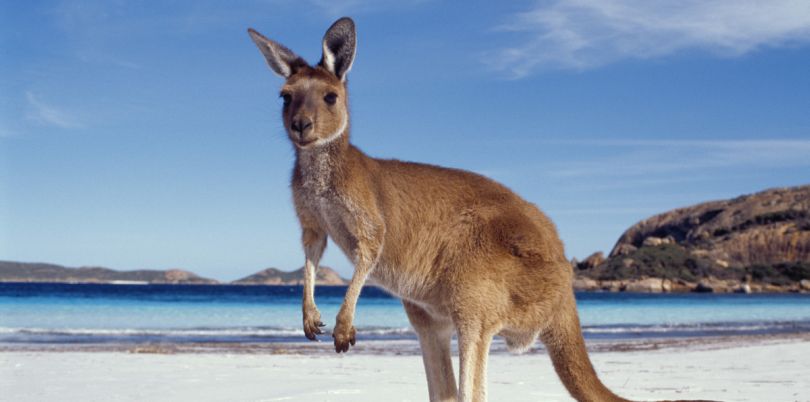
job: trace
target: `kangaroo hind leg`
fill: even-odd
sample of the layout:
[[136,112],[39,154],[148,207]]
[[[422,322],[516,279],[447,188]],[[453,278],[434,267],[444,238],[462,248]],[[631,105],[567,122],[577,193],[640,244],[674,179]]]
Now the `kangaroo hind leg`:
[[428,388],[431,402],[447,402],[456,401],[457,391],[451,356],[451,339],[453,331],[452,321],[448,318],[444,319],[432,316],[428,311],[413,303],[403,300],[403,305],[411,323],[417,333],[422,351],[424,365],[428,383]]
[[457,323],[458,331],[458,343],[460,364],[459,397],[459,402],[483,402],[487,400],[487,364],[491,342],[493,337],[498,331],[491,329],[479,322]]

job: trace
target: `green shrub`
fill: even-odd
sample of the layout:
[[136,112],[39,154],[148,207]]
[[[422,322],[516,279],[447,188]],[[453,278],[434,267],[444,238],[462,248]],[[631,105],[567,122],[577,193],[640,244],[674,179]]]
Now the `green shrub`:
[[[691,281],[707,276],[711,271],[711,267],[707,260],[693,256],[683,247],[673,244],[663,244],[665,245],[643,247],[627,255],[614,257],[595,269],[591,276],[601,280],[617,280],[637,278],[644,276],[662,278],[675,280],[680,279]],[[623,261],[628,258],[634,261],[632,265],[626,266]]]
[[781,286],[788,285],[806,279],[810,279],[810,263],[802,262],[792,262],[788,263],[781,263],[770,265],[764,265],[760,264],[749,267],[746,270],[751,276],[754,281],[763,282]]
[[794,262],[796,263],[779,264],[785,266],[780,269],[783,271],[783,274],[794,281],[800,281],[806,279],[810,279],[810,262]]
[[[710,276],[721,279],[743,280],[749,275],[755,282],[768,283],[780,286],[789,285],[805,279],[810,279],[810,262],[800,262],[769,264],[760,264],[747,267],[722,267],[715,264],[707,258],[694,256],[685,248],[676,244],[663,244],[665,245],[641,247],[629,254],[610,258],[599,266],[587,271],[582,271],[585,276],[600,280],[618,280],[635,279],[643,277],[654,277],[673,280],[680,280],[695,282]],[[632,259],[633,263],[628,266],[624,264],[624,259]]]

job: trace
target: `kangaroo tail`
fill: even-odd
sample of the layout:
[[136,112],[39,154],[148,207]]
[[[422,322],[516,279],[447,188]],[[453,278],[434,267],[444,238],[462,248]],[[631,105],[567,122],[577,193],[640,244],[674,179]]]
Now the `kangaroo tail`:
[[581,331],[573,291],[566,291],[561,297],[553,318],[548,326],[540,336],[546,347],[558,376],[573,398],[580,402],[629,402],[610,391],[599,379],[590,361]]
[[[573,292],[569,291],[561,295],[559,304],[549,326],[541,334],[541,338],[547,349],[556,371],[562,382],[573,398],[580,402],[632,402],[616,395],[603,384],[598,377],[590,361],[581,331],[575,300]],[[712,401],[672,401],[670,402],[710,402]]]

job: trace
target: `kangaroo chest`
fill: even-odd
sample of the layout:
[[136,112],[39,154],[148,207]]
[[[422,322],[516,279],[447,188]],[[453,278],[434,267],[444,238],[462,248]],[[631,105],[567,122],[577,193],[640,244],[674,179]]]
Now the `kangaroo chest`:
[[[355,261],[357,246],[357,230],[368,232],[368,211],[364,211],[360,202],[356,202],[335,177],[336,166],[333,159],[325,155],[310,155],[306,158],[299,156],[297,176],[293,188],[299,207],[305,208],[309,215],[317,219],[319,225],[350,260]],[[389,264],[384,251],[371,274],[375,282],[400,297],[418,299],[417,295],[422,284],[418,277],[402,275],[402,266]]]
[[327,155],[314,155],[299,161],[299,178],[293,190],[296,194],[296,198],[309,213],[317,219],[319,224],[350,259],[354,259],[354,253],[356,246],[356,239],[352,232],[355,220],[361,215],[348,196],[339,190],[335,183],[334,171],[335,167],[332,159]]
[[307,197],[306,204],[308,208],[316,217],[321,225],[327,232],[329,236],[343,248],[351,243],[349,238],[353,238],[350,231],[350,226],[352,217],[348,215],[348,211],[345,205],[340,198],[332,195],[322,196],[317,196]]

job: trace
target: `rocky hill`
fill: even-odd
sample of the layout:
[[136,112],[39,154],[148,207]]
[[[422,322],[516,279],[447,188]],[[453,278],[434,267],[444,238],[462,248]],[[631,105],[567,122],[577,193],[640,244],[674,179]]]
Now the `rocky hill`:
[[217,284],[216,280],[201,277],[191,272],[177,269],[165,270],[144,270],[120,271],[99,267],[90,267],[70,268],[53,264],[0,261],[0,282],[29,282],[74,283],[139,283],[162,284]]
[[739,291],[810,291],[810,185],[790,188],[773,189],[728,200],[708,202],[656,215],[634,225],[624,232],[606,259],[599,252],[582,262],[574,262],[578,278],[576,285],[582,289],[653,291],[714,291],[718,292]]
[[[232,284],[247,285],[303,285],[304,270],[303,267],[293,271],[284,271],[274,268],[269,268],[246,277],[232,282]],[[329,267],[322,266],[317,270],[316,279],[316,284],[321,285],[345,285],[349,282],[338,275],[338,273]]]

